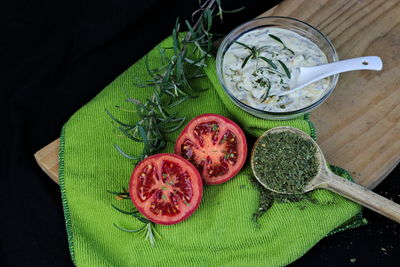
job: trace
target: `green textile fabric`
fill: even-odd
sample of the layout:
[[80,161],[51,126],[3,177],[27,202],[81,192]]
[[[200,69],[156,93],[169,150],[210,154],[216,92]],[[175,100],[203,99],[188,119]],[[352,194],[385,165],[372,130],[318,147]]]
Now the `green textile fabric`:
[[[106,108],[122,121],[131,122],[138,120],[135,113],[126,112],[113,108],[118,105],[126,109],[133,109],[132,103],[126,102],[127,94],[132,98],[144,100],[151,95],[152,89],[135,87],[133,83],[148,79],[144,58],[127,70],[70,118],[62,129],[60,148],[60,180],[70,251],[74,263],[79,266],[282,266],[290,263],[302,256],[320,240],[359,213],[361,207],[329,191],[317,190],[312,195],[318,202],[275,203],[259,221],[260,228],[252,221],[252,215],[258,206],[259,197],[257,189],[251,183],[251,172],[248,162],[238,175],[226,183],[212,186],[205,186],[201,205],[193,215],[179,224],[168,226],[156,225],[157,232],[161,235],[153,248],[142,236],[132,233],[126,233],[113,226],[114,223],[127,229],[138,229],[142,224],[131,216],[121,214],[112,208],[111,203],[124,210],[132,210],[133,204],[128,200],[119,200],[105,191],[120,191],[122,187],[126,188],[133,168],[132,162],[120,155],[113,145],[118,144],[126,153],[134,155],[141,151],[141,145],[121,136],[105,112]],[[286,121],[270,121],[259,119],[237,108],[224,94],[215,74],[214,65],[211,60],[206,72],[208,77],[197,80],[195,87],[210,89],[176,107],[188,120],[203,113],[216,113],[227,117],[238,123],[248,135],[256,137],[269,128],[282,125],[293,126],[313,135],[313,127],[306,116]],[[167,144],[163,152],[172,153],[174,142],[180,132],[179,130],[167,135]],[[156,66],[158,62],[157,48],[148,53],[149,65]],[[159,45],[170,46],[172,41],[168,38]]]

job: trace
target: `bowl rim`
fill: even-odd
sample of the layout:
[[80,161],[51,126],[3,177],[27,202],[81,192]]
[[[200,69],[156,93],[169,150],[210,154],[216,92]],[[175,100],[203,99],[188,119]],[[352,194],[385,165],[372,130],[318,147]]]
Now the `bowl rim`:
[[[225,37],[221,43],[218,49],[216,59],[216,67],[217,75],[218,79],[224,90],[229,96],[233,100],[238,102],[242,105],[251,110],[257,113],[261,113],[264,115],[270,115],[274,116],[278,115],[287,116],[292,115],[303,114],[308,112],[312,110],[321,104],[330,96],[337,84],[339,76],[339,74],[334,74],[332,80],[332,85],[330,89],[319,99],[315,102],[307,106],[300,109],[289,111],[281,112],[277,112],[267,111],[255,108],[241,101],[234,96],[226,87],[222,72],[221,71],[224,52],[222,48],[225,46],[228,41],[228,37],[240,28],[246,25],[255,21],[263,20],[268,19],[281,19],[298,22],[298,23],[303,24],[317,32],[327,43],[332,52],[333,63],[339,60],[337,52],[331,41],[328,37],[315,27],[306,22],[295,18],[283,16],[264,16],[262,17],[258,17],[245,22],[239,25],[229,32]],[[261,25],[260,26],[254,27],[240,33],[240,36],[247,32],[264,26]],[[231,46],[229,45],[226,50]]]

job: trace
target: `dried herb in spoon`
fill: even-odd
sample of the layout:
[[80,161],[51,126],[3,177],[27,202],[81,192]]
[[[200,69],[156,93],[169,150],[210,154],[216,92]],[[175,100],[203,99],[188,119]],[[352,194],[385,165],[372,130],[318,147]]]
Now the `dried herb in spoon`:
[[316,201],[307,193],[301,194],[305,185],[318,173],[318,162],[316,156],[316,148],[311,142],[302,138],[294,133],[288,132],[281,132],[279,133],[272,133],[260,138],[254,148],[252,160],[254,167],[255,174],[259,177],[264,184],[268,185],[269,188],[278,192],[271,191],[263,186],[254,178],[252,180],[259,192],[259,207],[253,215],[253,220],[257,223],[258,219],[270,208],[274,201],[281,202],[297,202],[303,200]]
[[319,167],[319,163],[316,155],[317,149],[311,141],[305,139],[294,133],[288,132],[279,132],[265,135],[257,142],[253,152],[252,162],[255,174],[260,180],[265,185],[272,190],[279,192],[291,194],[298,194],[304,192],[304,188],[311,179],[318,173]]

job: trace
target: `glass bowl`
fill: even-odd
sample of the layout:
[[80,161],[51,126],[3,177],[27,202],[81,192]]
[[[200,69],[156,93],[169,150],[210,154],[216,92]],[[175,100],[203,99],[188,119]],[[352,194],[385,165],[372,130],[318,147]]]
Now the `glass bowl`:
[[251,20],[239,26],[232,31],[225,37],[220,46],[217,53],[216,64],[217,76],[224,90],[230,99],[239,107],[245,111],[253,115],[264,119],[283,120],[294,118],[305,114],[316,108],[326,100],[333,91],[337,83],[339,75],[337,74],[331,76],[328,87],[320,98],[315,102],[303,108],[294,111],[276,112],[266,111],[249,106],[238,99],[231,93],[225,82],[223,72],[223,61],[225,53],[229,48],[239,37],[247,32],[260,28],[271,27],[281,28],[292,31],[302,36],[307,38],[313,42],[323,51],[326,56],[328,63],[338,61],[338,55],[330,40],[321,32],[312,26],[302,21],[293,18],[274,16],[270,16],[268,17],[263,17]]

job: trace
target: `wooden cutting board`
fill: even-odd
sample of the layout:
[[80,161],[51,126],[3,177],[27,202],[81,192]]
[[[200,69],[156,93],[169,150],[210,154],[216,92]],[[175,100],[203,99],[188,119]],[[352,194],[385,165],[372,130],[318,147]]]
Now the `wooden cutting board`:
[[[393,170],[400,160],[400,17],[400,0],[395,0],[286,0],[260,16],[287,16],[303,20],[316,27],[329,37],[333,42],[341,59],[363,56],[380,56],[384,63],[382,72],[368,71],[358,71],[341,74],[336,88],[328,100],[317,109],[313,111],[311,117],[316,127],[318,134],[318,142],[330,163],[340,166],[350,171],[356,181],[365,186],[372,188],[378,184]],[[57,139],[36,153],[35,157],[39,165],[54,181],[58,183],[58,158],[59,140]]]

